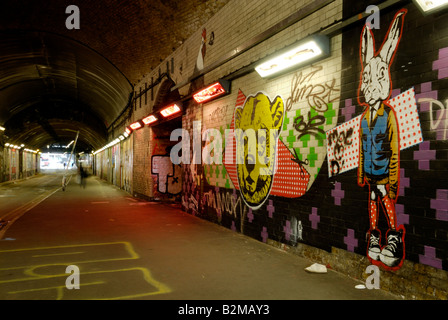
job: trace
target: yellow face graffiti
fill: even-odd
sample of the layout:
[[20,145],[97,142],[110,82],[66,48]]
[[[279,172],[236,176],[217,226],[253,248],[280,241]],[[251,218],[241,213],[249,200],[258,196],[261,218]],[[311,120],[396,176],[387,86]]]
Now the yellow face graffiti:
[[269,98],[263,93],[258,93],[254,96],[249,96],[246,101],[243,107],[236,108],[235,113],[235,130],[237,157],[237,168],[239,188],[244,200],[247,205],[253,209],[258,209],[262,205],[269,195],[272,185],[275,168],[275,160],[279,133],[283,123],[284,105],[283,100],[278,96],[271,102]]

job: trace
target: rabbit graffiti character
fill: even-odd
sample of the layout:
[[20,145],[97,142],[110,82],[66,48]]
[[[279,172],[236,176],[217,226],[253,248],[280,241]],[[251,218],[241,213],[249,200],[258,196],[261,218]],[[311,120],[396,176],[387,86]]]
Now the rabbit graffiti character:
[[[404,9],[397,12],[391,24],[379,51],[375,51],[375,42],[372,31],[368,24],[363,27],[361,38],[360,56],[362,68],[358,97],[359,104],[367,107],[361,118],[358,178],[358,185],[363,186],[367,183],[369,190],[369,216],[370,224],[367,254],[370,261],[376,265],[382,265],[389,269],[396,269],[400,268],[404,259],[404,235],[405,231],[403,226],[397,227],[397,220],[395,208],[396,199],[399,188],[399,132],[395,112],[387,103],[391,93],[391,82],[390,67],[401,38],[404,18],[407,11]],[[385,236],[386,243],[382,246],[382,239],[381,232],[378,228],[378,219],[379,205],[383,208],[389,228]]]

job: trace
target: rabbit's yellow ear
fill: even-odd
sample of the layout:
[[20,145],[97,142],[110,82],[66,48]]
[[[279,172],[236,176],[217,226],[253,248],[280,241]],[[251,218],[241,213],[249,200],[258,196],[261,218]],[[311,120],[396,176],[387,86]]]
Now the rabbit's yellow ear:
[[404,15],[406,14],[407,10],[400,10],[395,16],[394,20],[392,22],[388,31],[387,36],[383,44],[379,54],[382,60],[389,65],[391,64],[393,57],[398,46],[398,44],[401,38],[402,30],[404,19]]

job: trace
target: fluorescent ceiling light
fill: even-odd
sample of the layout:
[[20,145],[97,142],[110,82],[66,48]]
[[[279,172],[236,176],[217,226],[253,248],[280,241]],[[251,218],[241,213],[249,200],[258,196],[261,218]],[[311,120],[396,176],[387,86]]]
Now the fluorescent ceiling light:
[[443,8],[447,6],[448,4],[448,0],[414,0],[414,2],[424,14],[430,14]]
[[138,121],[130,125],[131,129],[133,130],[137,130],[141,128],[142,128],[142,123],[141,125],[140,121]]
[[142,120],[144,124],[148,125],[153,123],[157,121],[158,121],[157,117],[153,116],[155,115],[151,115],[147,117]]
[[166,108],[165,108],[161,111],[160,112],[165,118],[175,114],[181,111],[180,107],[176,104],[174,104],[170,106]]
[[206,88],[201,90],[193,95],[194,100],[198,103],[203,103],[219,97],[229,93],[230,86],[230,82],[222,79],[217,82],[214,83]]
[[263,77],[268,77],[283,71],[306,64],[309,64],[325,57],[329,55],[329,38],[322,35],[315,35],[300,42],[280,53],[274,57],[267,60],[256,66],[255,70]]
[[65,147],[68,148],[74,143],[74,140],[73,140]]

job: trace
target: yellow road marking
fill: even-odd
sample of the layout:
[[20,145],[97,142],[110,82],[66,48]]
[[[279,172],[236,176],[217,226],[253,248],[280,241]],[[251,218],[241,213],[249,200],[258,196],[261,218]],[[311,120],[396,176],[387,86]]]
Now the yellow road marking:
[[[59,289],[66,289],[66,287],[65,285],[63,286],[46,287],[42,288],[30,289],[14,291],[7,292],[13,294],[23,293],[32,292],[44,291],[48,290]],[[103,281],[96,281],[98,282],[84,283],[80,284],[80,287],[85,286],[102,284],[106,283]]]
[[[60,263],[39,264],[17,267],[0,268],[0,270],[12,270],[23,269],[22,274],[26,276],[14,279],[0,280],[0,284],[25,282],[49,279],[66,278],[70,275],[66,273],[50,274],[39,274],[36,270],[42,268],[61,266],[65,268],[68,265],[90,264],[95,263],[128,260],[135,260],[139,259],[139,255],[135,251],[129,242],[112,242],[110,243],[103,243],[75,245],[55,246],[17,249],[15,250],[0,250],[0,254],[33,251],[57,249],[97,247],[105,246],[122,245],[129,256],[128,257],[101,259],[85,260]],[[132,267],[110,270],[81,271],[81,276],[92,275],[110,274],[114,273],[132,271],[138,271],[142,273],[144,282],[157,290],[146,292],[115,297],[107,298],[112,300],[121,299],[131,299],[160,294],[165,294],[172,291],[168,286],[156,280],[152,275],[149,269],[141,267]],[[35,292],[47,290],[57,290],[57,299],[63,299],[64,291],[65,286],[54,286],[46,288],[36,288],[12,291],[8,293],[20,293]],[[85,253],[85,251],[73,252],[53,253],[37,255],[31,257],[40,257],[59,256]],[[81,287],[87,285],[93,285],[106,284],[109,282],[99,281],[81,284]]]
[[86,253],[84,252],[68,252],[64,253],[51,254],[41,255],[35,255],[31,256],[34,258],[43,257],[58,256],[67,255],[72,255]]
[[[110,243],[87,244],[77,245],[56,246],[46,247],[41,247],[20,249],[0,250],[0,255],[3,253],[22,252],[26,251],[55,249],[66,248],[84,247],[103,246],[122,244],[129,255],[129,257],[124,257],[104,259],[86,260],[77,260],[65,262],[63,264],[59,263],[46,264],[38,265],[31,266],[33,270],[39,267],[44,267],[58,265],[73,265],[89,263],[107,262],[112,261],[130,260],[134,260],[139,259],[139,255],[135,252],[132,246],[129,242],[114,242]],[[0,271],[9,270],[14,270],[27,268],[31,267],[28,265],[26,266],[20,266],[12,267],[0,268]]]
[[13,223],[21,217],[27,212],[35,207],[48,198],[61,189],[60,187],[55,189],[47,192],[42,195],[40,195],[30,201],[19,207],[11,211],[3,216],[2,219],[9,222],[0,232],[0,240],[4,235],[7,230]]
[[1,250],[0,249],[0,253],[15,252],[29,251],[36,250],[57,249],[63,248],[84,247],[98,246],[102,246],[118,244],[123,244],[128,252],[136,259],[140,258],[139,257],[135,251],[133,249],[132,245],[128,242],[111,242],[107,243],[100,243],[78,244],[70,245],[58,246],[36,247],[19,249]]

